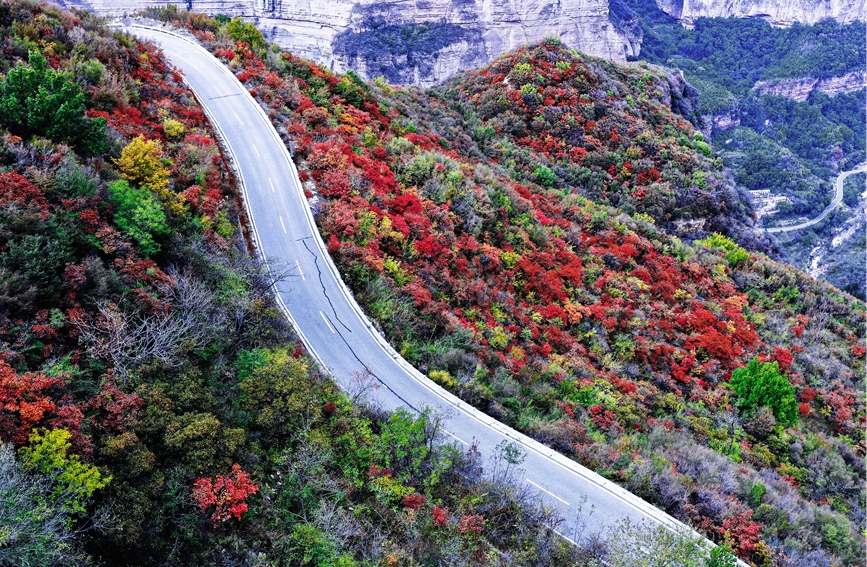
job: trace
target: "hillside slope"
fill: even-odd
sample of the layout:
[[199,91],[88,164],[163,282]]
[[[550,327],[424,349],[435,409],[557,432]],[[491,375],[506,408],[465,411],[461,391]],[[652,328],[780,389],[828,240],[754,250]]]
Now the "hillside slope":
[[[679,218],[723,230],[750,247],[762,242],[742,223],[735,196],[719,205],[713,195],[733,195],[709,148],[686,121],[669,110],[665,74],[652,68],[628,68],[582,56],[550,41],[510,53],[488,67],[459,77],[441,90],[428,92],[365,84],[353,76],[336,76],[304,60],[238,41],[217,24],[170,13],[151,12],[187,26],[232,67],[288,138],[292,137],[326,241],[356,295],[405,357],[476,406],[591,466],[719,538],[728,533],[742,557],[784,565],[842,557],[847,565],[860,562],[864,441],[860,424],[863,420],[864,304],[723,236],[696,231],[693,245],[671,236]],[[770,398],[755,397],[737,376],[760,373],[776,385]]]
[[479,455],[443,444],[438,415],[387,414],[358,404],[319,371],[296,340],[272,297],[272,272],[286,281],[285,265],[262,266],[247,250],[234,180],[200,107],[158,49],[108,29],[92,15],[67,13],[48,3],[17,0],[0,4],[0,341],[0,564],[57,567],[96,565],[290,565],[482,565],[490,557],[507,556],[516,565],[574,565],[580,554],[552,531],[559,519],[536,503],[532,490],[514,483],[514,467],[505,458],[482,463]]

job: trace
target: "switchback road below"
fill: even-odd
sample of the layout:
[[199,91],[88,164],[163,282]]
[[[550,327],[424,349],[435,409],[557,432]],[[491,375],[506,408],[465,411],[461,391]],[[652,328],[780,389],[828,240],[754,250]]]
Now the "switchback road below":
[[766,228],[764,230],[769,233],[788,232],[802,229],[817,224],[823,220],[842,202],[843,196],[843,190],[845,179],[849,176],[856,173],[867,171],[867,161],[853,169],[839,174],[835,183],[835,195],[830,203],[823,211],[820,215],[810,220],[794,225]]

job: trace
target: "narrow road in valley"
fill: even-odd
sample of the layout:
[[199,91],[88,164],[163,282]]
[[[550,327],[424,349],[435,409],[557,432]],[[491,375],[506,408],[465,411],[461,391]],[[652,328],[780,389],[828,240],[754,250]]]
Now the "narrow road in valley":
[[220,135],[238,173],[258,250],[265,259],[281,261],[294,270],[294,281],[279,288],[278,300],[308,349],[345,389],[353,389],[357,373],[368,371],[381,385],[367,395],[388,410],[403,407],[416,411],[429,407],[444,412],[445,439],[468,449],[474,441],[486,460],[504,440],[516,444],[526,453],[520,480],[537,489],[539,499],[559,509],[567,520],[557,531],[565,538],[576,538],[578,510],[586,496],[585,513],[592,505],[594,512],[587,520],[587,528],[593,532],[624,518],[684,529],[683,524],[620,487],[545,446],[483,414],[430,381],[399,356],[373,328],[342,281],[319,234],[288,151],[266,115],[228,68],[191,40],[152,28],[129,26],[124,30],[157,43],[181,71]]
[[867,161],[853,169],[839,174],[835,184],[835,195],[831,202],[823,211],[820,215],[810,220],[794,225],[769,228],[763,229],[769,233],[788,232],[802,229],[817,224],[823,220],[842,202],[843,196],[843,190],[845,179],[849,176],[856,173],[867,171]]

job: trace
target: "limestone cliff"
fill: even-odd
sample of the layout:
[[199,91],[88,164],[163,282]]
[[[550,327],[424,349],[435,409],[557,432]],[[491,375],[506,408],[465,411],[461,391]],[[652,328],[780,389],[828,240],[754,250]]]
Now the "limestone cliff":
[[253,20],[268,39],[295,53],[338,71],[354,68],[366,79],[381,75],[394,82],[430,85],[449,77],[459,71],[483,65],[506,51],[547,36],[559,36],[565,44],[591,55],[622,61],[640,51],[640,29],[623,9],[612,15],[608,0],[329,0],[114,0],[62,0],[65,5],[84,7],[101,14],[131,13],[144,7],[169,4],[210,14],[239,15]]
[[867,87],[867,72],[861,70],[849,73],[839,77],[832,77],[824,79],[808,78],[759,81],[753,88],[763,94],[767,94],[788,97],[800,102],[805,101],[812,91],[819,91],[831,96],[841,93],[856,91]]
[[867,20],[867,11],[864,0],[655,0],[659,8],[689,26],[698,18],[707,17],[762,17],[774,25],[787,26],[797,22],[809,25],[830,17],[843,23]]

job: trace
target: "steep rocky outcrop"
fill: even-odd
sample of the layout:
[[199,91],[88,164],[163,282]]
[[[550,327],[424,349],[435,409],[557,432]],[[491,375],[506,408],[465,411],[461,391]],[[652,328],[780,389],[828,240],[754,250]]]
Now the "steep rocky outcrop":
[[867,9],[863,0],[687,0],[655,0],[660,9],[689,26],[698,18],[707,17],[760,17],[775,25],[787,26],[796,22],[810,24],[829,18],[845,23],[867,20]]
[[699,95],[699,91],[685,80],[683,72],[678,70],[669,70],[661,69],[665,74],[668,89],[663,88],[663,96],[660,98],[662,103],[691,122],[695,127],[700,128],[702,123],[698,101]]
[[863,69],[837,77],[832,77],[824,79],[811,78],[787,79],[764,81],[758,81],[753,88],[763,94],[784,96],[803,103],[813,91],[819,91],[831,96],[841,93],[853,92],[865,88],[867,84],[867,74]]
[[64,0],[66,5],[84,7],[102,14],[130,13],[149,6],[173,4],[181,8],[215,14],[237,15],[253,19],[268,39],[300,56],[314,60],[338,72],[353,68],[366,79],[381,75],[394,82],[430,85],[449,77],[459,71],[485,64],[504,52],[547,36],[558,36],[568,45],[588,54],[623,62],[628,55],[636,55],[640,47],[641,33],[629,11],[619,6],[613,14],[607,0],[335,0],[326,3],[309,0]]

